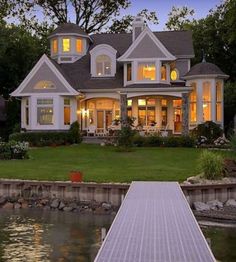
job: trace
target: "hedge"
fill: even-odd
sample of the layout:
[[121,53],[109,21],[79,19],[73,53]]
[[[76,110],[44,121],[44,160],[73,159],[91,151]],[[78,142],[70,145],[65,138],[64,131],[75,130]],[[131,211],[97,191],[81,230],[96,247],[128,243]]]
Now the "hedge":
[[154,147],[194,147],[195,145],[195,139],[189,136],[181,136],[177,137],[173,136],[167,137],[156,136],[158,135],[143,137],[145,136],[141,136],[138,134],[136,134],[133,139],[133,143],[134,145],[139,147],[143,146]]

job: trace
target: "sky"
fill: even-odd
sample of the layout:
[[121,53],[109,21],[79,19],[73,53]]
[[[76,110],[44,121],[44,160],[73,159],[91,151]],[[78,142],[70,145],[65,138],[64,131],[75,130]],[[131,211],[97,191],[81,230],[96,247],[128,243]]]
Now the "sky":
[[174,6],[179,7],[186,6],[195,10],[195,13],[194,18],[197,19],[201,18],[206,17],[210,9],[215,8],[215,6],[220,4],[223,0],[131,0],[132,4],[131,7],[121,12],[121,16],[122,15],[130,14],[135,15],[140,11],[145,8],[149,10],[150,11],[156,11],[158,19],[159,19],[159,24],[157,25],[149,25],[152,30],[161,30],[165,29],[165,24],[168,18],[168,14],[171,10],[173,5]]

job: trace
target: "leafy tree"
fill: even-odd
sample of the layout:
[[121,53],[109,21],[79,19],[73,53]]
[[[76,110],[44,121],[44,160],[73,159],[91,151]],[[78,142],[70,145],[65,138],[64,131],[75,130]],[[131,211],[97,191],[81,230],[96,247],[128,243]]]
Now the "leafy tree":
[[184,30],[188,29],[188,25],[192,23],[193,19],[189,20],[191,19],[195,12],[194,9],[191,9],[186,6],[181,7],[177,7],[173,6],[172,9],[168,15],[168,20],[166,23],[166,25],[167,29],[172,30]]
[[[134,16],[130,15],[125,15],[127,16],[123,16],[120,20],[116,18],[112,20],[112,26],[111,24],[108,28],[107,26],[107,32],[112,33],[130,33],[132,30],[132,22],[134,18]],[[152,23],[157,25],[159,22],[157,16],[155,12],[150,12],[146,9],[143,9],[142,11],[137,14],[145,19],[145,21],[153,22]]]

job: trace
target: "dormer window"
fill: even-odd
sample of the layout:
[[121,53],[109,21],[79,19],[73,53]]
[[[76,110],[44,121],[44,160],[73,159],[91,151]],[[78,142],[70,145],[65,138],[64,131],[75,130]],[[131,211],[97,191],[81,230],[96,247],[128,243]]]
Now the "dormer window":
[[105,55],[99,55],[98,57],[97,55],[96,62],[96,70],[97,76],[110,76],[111,74],[111,58],[109,56]]
[[59,40],[55,39],[52,41],[52,51],[55,55],[58,51],[58,41]]
[[82,39],[76,39],[76,50],[78,53],[82,53],[83,47],[82,43]]
[[142,81],[143,80],[152,80],[150,81],[156,80],[156,67],[155,63],[139,63],[138,66],[138,80]]
[[70,38],[63,38],[62,41],[62,48],[63,52],[70,52]]

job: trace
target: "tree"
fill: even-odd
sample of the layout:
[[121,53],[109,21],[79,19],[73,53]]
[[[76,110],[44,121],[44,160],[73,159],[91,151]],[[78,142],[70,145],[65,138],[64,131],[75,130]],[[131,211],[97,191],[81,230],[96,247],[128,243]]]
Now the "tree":
[[[107,26],[107,32],[112,33],[130,33],[132,30],[132,22],[134,18],[134,16],[130,15],[125,15],[127,16],[123,16],[120,20],[116,18],[112,20],[112,26],[111,24],[108,28]],[[142,16],[145,20],[145,22],[147,21],[152,22],[152,23],[157,25],[159,22],[157,16],[155,12],[150,12],[146,9],[143,9],[142,11],[138,13],[138,16]]]
[[189,20],[191,19],[195,12],[194,9],[191,9],[186,6],[180,7],[179,8],[174,6],[173,6],[171,11],[168,15],[168,20],[165,25],[166,25],[167,29],[172,30],[184,30],[188,29],[188,24],[192,23],[193,19]]

